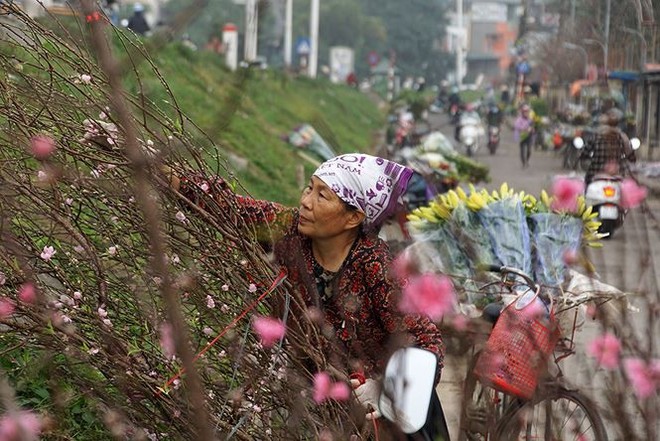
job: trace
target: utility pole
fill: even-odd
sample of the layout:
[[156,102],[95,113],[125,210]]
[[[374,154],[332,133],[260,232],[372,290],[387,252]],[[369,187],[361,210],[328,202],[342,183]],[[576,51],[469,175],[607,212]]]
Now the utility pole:
[[284,64],[287,69],[291,67],[292,63],[292,4],[293,0],[286,0],[285,11],[285,24],[284,47]]
[[244,59],[249,62],[256,60],[258,50],[258,0],[246,0],[245,7],[245,18],[246,22],[244,44]]
[[604,73],[607,82],[608,72],[608,68],[609,46],[610,24],[611,8],[611,0],[606,0],[606,9],[604,40]]
[[462,85],[463,73],[463,33],[464,29],[463,24],[463,0],[457,0],[457,25],[458,33],[456,37],[457,42],[456,51],[456,85],[460,87]]
[[319,4],[320,0],[311,0],[310,23],[310,49],[308,69],[308,76],[315,79],[317,75],[318,55],[319,14]]

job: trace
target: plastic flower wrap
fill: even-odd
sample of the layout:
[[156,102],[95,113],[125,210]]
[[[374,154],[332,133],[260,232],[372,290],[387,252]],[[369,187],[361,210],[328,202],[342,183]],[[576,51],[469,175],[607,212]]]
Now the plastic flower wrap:
[[531,275],[541,284],[559,287],[563,283],[566,266],[565,253],[575,253],[581,245],[599,246],[598,240],[604,236],[597,232],[599,225],[591,208],[586,206],[583,196],[577,196],[574,211],[562,210],[544,190],[539,200],[523,192],[516,193],[505,183],[496,191],[477,190],[471,185],[469,196],[460,188],[439,196],[427,206],[416,209],[408,217],[413,236],[417,240],[428,241],[438,252],[443,263],[442,271],[466,279],[458,282],[467,293],[468,303],[474,303],[480,296],[472,294],[477,271],[478,264],[501,264],[518,268]]
[[515,194],[513,190],[509,190],[507,185],[503,184],[500,190],[499,198],[494,197],[488,204],[478,211],[478,216],[486,233],[490,239],[494,253],[502,264],[520,269],[527,273],[531,273],[532,267],[530,236],[526,218],[526,213],[522,203],[524,194]]
[[304,124],[294,129],[288,136],[287,140],[290,144],[298,148],[308,150],[316,154],[325,161],[329,160],[336,156],[336,154],[333,150],[311,125],[307,124]]

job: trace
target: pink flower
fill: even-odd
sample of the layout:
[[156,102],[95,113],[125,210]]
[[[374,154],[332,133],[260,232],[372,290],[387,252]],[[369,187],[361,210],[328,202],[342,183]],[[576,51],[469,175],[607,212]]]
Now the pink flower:
[[563,260],[566,265],[570,266],[574,265],[579,262],[579,255],[577,251],[578,250],[567,248],[563,253],[563,257],[562,255]]
[[43,260],[47,262],[51,260],[52,258],[56,253],[56,252],[52,246],[44,246],[44,247],[40,255],[40,256]]
[[392,263],[392,272],[395,277],[399,279],[406,279],[412,275],[415,271],[415,265],[411,256],[410,251],[406,249],[398,255]]
[[586,349],[587,354],[596,359],[597,363],[604,369],[613,370],[618,367],[621,348],[621,344],[618,338],[614,335],[610,333],[606,333],[601,336],[596,338],[589,343]]
[[273,318],[261,316],[258,316],[254,318],[252,325],[254,330],[261,340],[261,344],[265,347],[270,347],[285,336],[286,330],[286,326],[281,320]]
[[215,302],[211,295],[207,295],[206,299],[207,303],[207,308],[212,309],[216,307]]
[[248,287],[248,291],[251,293],[253,293],[257,291],[257,287],[254,283],[250,283]]
[[160,344],[164,354],[168,358],[173,358],[176,353],[175,344],[173,336],[173,328],[171,324],[167,323],[163,323],[160,328]]
[[15,305],[13,301],[9,299],[5,298],[1,298],[0,301],[0,320],[5,319],[9,317],[13,314],[15,309]]
[[584,183],[574,179],[560,178],[555,180],[552,187],[553,199],[551,206],[552,210],[557,211],[575,212],[577,209],[577,199],[584,191]]
[[56,150],[56,145],[54,140],[50,137],[43,135],[31,137],[31,145],[30,147],[32,155],[36,158],[41,160],[46,159]]
[[441,318],[446,314],[452,311],[455,303],[455,293],[451,280],[445,276],[440,276],[433,274],[426,274],[412,277],[406,286],[403,291],[401,300],[399,304],[399,309],[406,313],[426,315],[432,320],[437,320]]
[[4,441],[36,441],[41,431],[42,424],[38,415],[32,412],[26,411],[20,411],[16,412],[11,412],[6,414],[0,418],[0,439]]
[[89,74],[81,74],[80,77],[80,79],[83,83],[88,84],[91,82],[92,78]]
[[638,358],[628,358],[623,360],[623,366],[634,392],[639,399],[643,399],[648,398],[654,394],[660,387],[660,360],[656,359],[647,364],[645,360]]
[[632,178],[627,178],[622,182],[621,191],[621,203],[622,207],[627,209],[636,207],[640,205],[647,196],[647,191],[646,187],[638,185]]
[[346,383],[340,382],[333,383],[328,373],[326,372],[320,372],[314,375],[314,389],[313,398],[316,403],[319,404],[326,400],[331,399],[339,401],[346,401],[350,396],[350,388]]
[[32,283],[28,282],[22,285],[19,289],[18,294],[18,298],[21,302],[29,304],[34,304],[37,298],[35,286]]

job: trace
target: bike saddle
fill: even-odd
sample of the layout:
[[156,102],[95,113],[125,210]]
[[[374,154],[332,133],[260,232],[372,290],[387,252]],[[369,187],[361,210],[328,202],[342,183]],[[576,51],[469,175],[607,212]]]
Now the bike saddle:
[[500,303],[490,303],[484,307],[482,313],[482,317],[487,321],[493,324],[495,324],[499,317],[503,309],[503,305]]

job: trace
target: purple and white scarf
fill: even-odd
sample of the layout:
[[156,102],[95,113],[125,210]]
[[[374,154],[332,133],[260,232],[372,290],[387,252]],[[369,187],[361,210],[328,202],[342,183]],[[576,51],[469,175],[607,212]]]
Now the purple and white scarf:
[[364,154],[355,153],[341,155],[333,158],[320,165],[313,175],[318,177],[336,193],[340,199],[362,211],[366,216],[364,228],[369,229],[380,225],[387,217],[393,213],[400,198],[404,194],[413,171],[408,168],[394,162],[382,158]]

